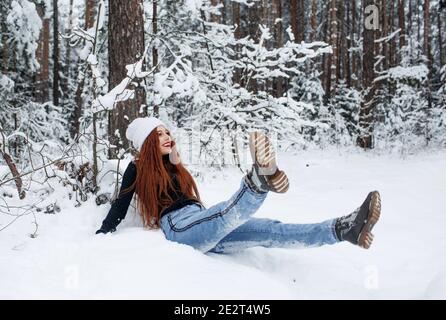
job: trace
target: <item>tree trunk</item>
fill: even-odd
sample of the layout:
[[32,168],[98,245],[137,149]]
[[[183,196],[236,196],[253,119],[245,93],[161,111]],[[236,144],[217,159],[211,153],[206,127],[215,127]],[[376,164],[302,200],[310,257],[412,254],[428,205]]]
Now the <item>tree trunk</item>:
[[[158,2],[157,1],[153,1],[153,5],[152,30],[153,34],[156,35],[158,31],[157,26],[157,6]],[[158,51],[156,46],[155,45],[152,49],[152,55],[153,67],[157,66],[158,64]],[[154,105],[154,107],[153,112],[155,117],[159,117],[159,105]],[[157,70],[155,71],[158,71],[158,67]]]
[[[382,37],[385,37],[389,35],[388,20],[387,2],[386,0],[382,0],[381,4],[382,22]],[[388,43],[387,41],[383,41],[381,42],[382,46],[383,66],[384,71],[389,69],[388,48]]]
[[[397,60],[399,59],[397,53],[397,35],[390,40],[388,47],[388,64],[389,68],[394,68],[397,64]],[[388,6],[390,6],[390,10],[389,17],[390,17],[388,26],[389,30],[389,34],[395,32],[398,28],[397,23],[399,24],[396,14],[395,5],[398,4],[393,1],[389,1]],[[396,84],[393,82],[388,82],[389,98],[390,98],[395,94],[396,90]]]
[[[420,0],[417,0],[416,10],[417,14],[417,43],[420,44],[421,42],[421,24],[420,7],[421,5]],[[421,51],[417,50],[418,54],[418,61],[420,58],[420,52]]]
[[26,195],[25,191],[21,189],[23,185],[22,180],[15,164],[11,156],[7,153],[0,149],[0,153],[8,166],[14,178],[14,180],[19,196],[20,199],[24,199]]
[[298,37],[297,17],[297,1],[299,0],[290,0],[290,21],[291,27],[294,37],[295,42],[299,42],[298,39],[299,35]]
[[60,70],[59,61],[59,42],[58,19],[58,0],[53,0],[53,104],[57,106],[59,103],[60,92],[59,91],[59,68]]
[[233,25],[237,25],[237,27],[235,31],[235,37],[236,39],[240,39],[241,37],[241,32],[240,13],[240,4],[236,2],[232,2],[232,17]]
[[[281,0],[274,0],[272,10],[273,8],[273,21],[277,21],[274,26],[275,48],[279,48],[283,46],[283,37],[282,20],[276,20],[278,19],[282,19],[282,5]],[[274,96],[278,97],[282,96],[283,92],[283,78],[277,78],[273,83]]]
[[[236,39],[240,39],[242,34],[241,32],[240,9],[240,4],[236,2],[232,2],[232,24],[237,26],[235,30],[235,31],[234,35]],[[244,85],[241,82],[241,70],[239,69],[235,69],[233,76],[233,82],[239,84],[242,86]],[[237,45],[234,59],[239,59],[239,56],[237,52],[240,50],[240,47]]]
[[400,61],[401,63],[402,55],[402,48],[406,45],[405,40],[406,36],[405,27],[405,23],[404,4],[404,0],[398,0],[398,12],[399,20],[398,18],[399,24],[399,28],[401,29],[400,34],[399,40],[400,56]]
[[[266,49],[271,50],[274,46],[274,19],[272,9],[272,2],[269,0],[263,0],[259,2],[260,18],[260,23],[265,26],[268,27],[272,36],[271,38],[267,40],[265,39],[263,44]],[[273,89],[273,83],[272,79],[260,79],[257,82],[257,89],[260,91],[270,92],[274,96]]]
[[337,81],[337,72],[338,50],[338,39],[337,16],[337,0],[330,0],[329,12],[330,30],[330,44],[332,48],[333,53],[329,56],[328,61],[328,68],[326,94],[326,101],[330,100],[334,95],[335,88]]
[[305,0],[299,0],[298,3],[298,22],[297,27],[298,25],[298,29],[299,39],[298,37],[299,42],[305,41]]
[[[329,97],[330,96],[328,91],[327,90],[330,86],[331,71],[330,66],[330,59],[332,55],[330,54],[323,54],[322,61],[322,69],[323,67],[322,80],[321,78],[323,88],[325,89],[324,102],[326,104],[328,103]],[[323,14],[325,22],[324,27],[323,38],[326,43],[330,43],[329,21],[330,13],[330,8],[327,8],[327,6],[324,6],[326,11]]]
[[[76,89],[75,96],[75,103],[74,110],[72,114],[71,121],[70,133],[73,138],[79,134],[80,126],[80,119],[83,113],[83,99],[82,95],[84,90],[85,78],[90,71],[89,69],[85,69],[84,66],[80,66],[80,69],[78,73],[78,85]],[[85,0],[85,22],[84,29],[87,30],[93,27],[95,18],[95,14],[96,0]],[[83,74],[85,70],[86,74]]]
[[[396,64],[396,37],[395,37],[390,40],[389,49],[389,67],[394,67]],[[390,32],[394,32],[395,30],[395,23],[394,25],[395,19],[395,5],[394,1],[390,1],[390,14],[389,12],[390,18]]]
[[45,14],[45,10],[44,5],[40,4],[36,6],[39,15],[42,20],[42,30],[39,36],[39,41],[37,50],[36,54],[37,58],[40,68],[37,75],[36,92],[36,100],[42,103],[48,101],[49,95],[49,49],[50,27],[50,21],[48,18],[44,18]]
[[432,64],[431,43],[431,30],[430,9],[430,0],[425,0],[424,3],[424,35],[423,50],[425,55],[428,59],[429,72],[432,73]]
[[[71,124],[70,129],[70,134],[72,138],[76,137],[80,132],[80,119],[82,115],[82,111],[83,101],[82,95],[85,82],[85,76],[84,71],[79,70],[78,77],[78,86],[77,86],[74,99],[75,103],[73,112],[71,116],[70,123]],[[89,71],[85,70],[87,72]]]
[[[213,14],[211,14],[211,19],[210,17],[211,22],[217,23],[221,23],[221,15]],[[211,2],[212,6],[216,7],[217,6],[221,3],[221,0],[211,0]],[[222,9],[219,9],[219,10],[221,14]],[[154,2],[155,4],[155,1]]]
[[221,18],[220,20],[222,24],[227,25],[228,25],[228,13],[230,9],[231,11],[231,7],[229,4],[232,2],[227,0],[222,0],[223,2],[223,6],[221,10],[220,9],[221,14]]
[[[71,40],[67,39],[65,44],[66,48],[65,56],[64,75],[62,83],[62,91],[65,95],[68,91],[69,81],[71,78],[72,63],[71,58],[71,50],[70,41]],[[65,34],[71,34],[73,27],[73,8],[74,0],[70,0],[69,7],[68,29],[65,32]]]
[[[256,3],[247,9],[247,14],[249,22],[247,29],[247,34],[257,43],[259,39],[259,25],[261,22],[262,15],[262,11],[258,2],[254,2]],[[253,78],[254,74],[253,73],[249,79],[248,76],[251,72],[250,70],[244,69],[241,78],[242,83],[244,83],[244,87],[248,90],[256,94],[261,88],[257,80],[258,79]]]
[[347,87],[351,87],[352,86],[351,75],[351,55],[349,51],[349,50],[352,46],[351,31],[351,23],[350,19],[352,10],[351,7],[351,2],[347,0],[346,5],[346,26],[347,30],[345,31],[346,37],[346,50],[344,50],[345,54],[345,71]]
[[275,47],[278,48],[283,46],[283,29],[282,24],[283,26],[282,17],[282,5],[281,0],[274,0],[272,4],[272,17],[274,29]]
[[438,36],[438,42],[439,52],[440,62],[440,66],[444,66],[445,62],[445,60],[443,48],[443,38],[442,34],[443,30],[442,31],[441,15],[440,11],[437,11],[437,18]]
[[[412,34],[412,21],[413,11],[412,0],[409,0],[408,3],[409,3],[408,14],[408,27],[407,34],[410,35]],[[410,38],[409,39],[410,41]]]
[[87,30],[93,27],[95,22],[95,16],[96,0],[85,0],[85,29]]
[[0,122],[0,154],[8,166],[13,177],[18,191],[19,197],[21,199],[25,198],[26,193],[23,189],[22,191],[22,184],[23,186],[22,180],[15,164],[11,156],[7,153],[6,148],[6,137]]
[[249,19],[248,28],[248,33],[253,40],[257,42],[259,38],[259,24],[261,21],[262,11],[258,2],[255,2],[254,5],[250,6],[248,9],[248,21]]
[[8,36],[6,23],[6,19],[7,15],[6,10],[1,10],[0,15],[1,13],[1,20],[0,25],[2,37],[1,42],[2,40],[2,66],[1,71],[5,74],[7,74],[8,70],[8,65],[9,61],[8,59],[9,53],[8,40]]
[[311,26],[310,41],[315,41],[316,37],[317,27],[317,0],[312,0],[311,13]]
[[337,7],[337,20],[340,24],[337,24],[338,34],[337,46],[338,54],[337,52],[336,71],[336,83],[338,83],[340,79],[345,79],[343,72],[345,67],[345,57],[344,53],[346,45],[346,39],[344,23],[344,19],[345,11],[344,9],[345,3],[338,1],[336,5]]
[[[363,66],[362,79],[364,91],[364,98],[361,104],[359,118],[359,124],[361,131],[359,137],[358,135],[357,143],[361,148],[368,149],[373,148],[373,138],[372,134],[373,124],[374,90],[373,81],[375,77],[374,66],[375,59],[374,54],[374,50],[375,30],[372,28],[368,28],[364,27],[363,32]],[[363,10],[369,6],[374,4],[374,0],[364,0]],[[368,16],[363,12],[363,25],[365,26]]]
[[[126,65],[136,63],[138,59],[142,58],[144,50],[144,31],[143,8],[141,0],[130,0],[126,1],[114,0],[109,0],[109,24],[108,29],[109,39],[108,43],[109,53],[109,83],[110,89],[119,84],[127,75]],[[120,148],[127,150],[129,147],[129,142],[125,137],[125,132],[128,124],[140,115],[139,111],[142,105],[146,104],[145,90],[140,85],[135,89],[135,95],[133,99],[123,102],[117,103],[114,109],[109,112],[109,142],[116,147],[109,149],[109,158],[117,158]]]
[[431,25],[430,18],[430,0],[424,0],[424,33],[423,52],[427,59],[428,69],[429,70],[428,74],[427,85],[426,89],[427,91],[428,105],[429,113],[432,106],[432,102],[431,87],[433,70],[433,59],[431,49],[431,30],[430,23]]
[[304,0],[291,0],[291,10],[290,14],[291,22],[291,27],[294,35],[295,41],[296,43],[300,43],[304,40],[305,18],[304,11],[305,7],[304,4]]
[[[66,71],[67,72],[66,75],[68,77],[70,76],[71,64],[71,47],[69,44],[70,41],[68,39],[67,41],[66,48],[67,46],[66,53],[66,60],[65,62],[67,66]],[[74,0],[70,0],[69,9],[69,22],[68,31],[67,29],[66,33],[69,34],[72,32],[73,26],[73,10]]]
[[[352,21],[351,24],[351,31],[350,36],[352,45],[356,47],[357,46],[356,35],[357,34],[356,29],[356,19],[357,21],[356,12],[356,0],[351,0],[350,8]],[[355,51],[351,52],[351,73],[356,77],[352,77],[352,81],[351,86],[355,86],[356,87],[357,80],[354,80],[358,78],[357,71],[357,52],[356,54]]]
[[274,37],[275,36],[274,29],[274,14],[273,9],[274,11],[273,4],[274,0],[273,1],[267,0],[262,0],[259,5],[260,7],[261,16],[260,23],[269,28],[270,32],[272,36],[271,39],[265,41],[265,47],[269,49],[273,48],[275,44]]

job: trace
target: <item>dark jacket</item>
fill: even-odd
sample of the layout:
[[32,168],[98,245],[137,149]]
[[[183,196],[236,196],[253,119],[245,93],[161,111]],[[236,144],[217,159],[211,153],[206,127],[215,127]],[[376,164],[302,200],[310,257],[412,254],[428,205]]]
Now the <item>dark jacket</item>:
[[[100,229],[96,231],[96,234],[103,233],[114,232],[119,224],[125,217],[134,194],[134,189],[121,195],[122,191],[126,189],[132,185],[136,179],[137,171],[136,165],[132,162],[130,162],[124,173],[120,190],[119,195],[115,201],[114,200],[108,214],[104,220]],[[171,176],[175,190],[169,190],[169,195],[174,201],[172,205],[167,208],[162,212],[161,216],[190,204],[195,203],[199,203],[198,200],[187,198],[184,194],[179,191],[180,187],[175,175]]]

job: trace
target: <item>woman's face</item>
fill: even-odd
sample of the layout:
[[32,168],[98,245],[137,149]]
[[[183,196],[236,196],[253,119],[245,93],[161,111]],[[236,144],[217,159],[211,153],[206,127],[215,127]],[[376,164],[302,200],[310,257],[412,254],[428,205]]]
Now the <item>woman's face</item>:
[[157,129],[160,144],[160,148],[162,155],[164,155],[169,154],[172,150],[172,140],[170,135],[170,131],[168,130],[163,126],[158,126]]

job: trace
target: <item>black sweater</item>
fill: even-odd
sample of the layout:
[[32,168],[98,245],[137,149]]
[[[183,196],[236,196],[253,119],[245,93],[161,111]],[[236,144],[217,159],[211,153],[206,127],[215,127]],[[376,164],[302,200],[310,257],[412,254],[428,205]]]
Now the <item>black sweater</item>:
[[[136,165],[131,161],[124,173],[120,190],[119,195],[115,201],[114,200],[108,214],[104,220],[100,229],[95,233],[103,233],[114,232],[119,223],[125,218],[129,206],[134,194],[134,189],[121,195],[122,191],[131,186],[136,179],[137,170]],[[193,203],[199,203],[198,200],[187,198],[184,194],[179,191],[180,189],[178,182],[175,175],[172,175],[172,180],[175,190],[169,190],[169,195],[174,201],[172,205],[167,208],[162,212],[161,217],[169,212],[173,211]]]

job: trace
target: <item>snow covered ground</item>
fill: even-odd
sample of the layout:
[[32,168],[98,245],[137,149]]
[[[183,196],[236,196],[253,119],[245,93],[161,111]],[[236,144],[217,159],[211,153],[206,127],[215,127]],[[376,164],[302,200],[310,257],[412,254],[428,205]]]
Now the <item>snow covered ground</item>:
[[[53,215],[40,213],[36,217],[39,226],[36,239],[28,236],[34,232],[33,215],[25,215],[0,232],[0,299],[98,299],[102,298],[143,299],[398,299],[417,299],[446,298],[446,211],[445,207],[446,181],[446,151],[413,156],[402,159],[398,156],[336,151],[312,151],[293,154],[280,154],[279,166],[287,171],[291,183],[289,192],[284,195],[270,194],[256,216],[273,218],[292,223],[316,222],[349,213],[360,205],[370,190],[380,190],[382,198],[382,218],[374,230],[375,240],[370,250],[364,250],[347,243],[298,250],[254,248],[233,255],[202,254],[187,246],[167,241],[161,231],[149,231],[141,228],[133,211],[118,228],[118,232],[108,235],[93,235],[110,207],[106,205],[98,207],[92,200],[75,209],[68,200],[60,199],[61,211]],[[226,199],[237,190],[242,173],[234,168],[208,176],[206,181],[198,181],[199,189],[207,206]],[[0,229],[4,228],[14,217],[0,213]]]

